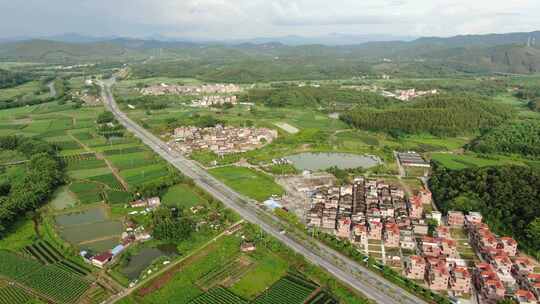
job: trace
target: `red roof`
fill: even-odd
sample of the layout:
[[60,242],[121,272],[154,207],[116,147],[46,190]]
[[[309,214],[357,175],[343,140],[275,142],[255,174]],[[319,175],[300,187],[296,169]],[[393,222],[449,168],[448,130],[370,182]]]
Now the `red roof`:
[[111,259],[114,256],[111,253],[107,252],[103,253],[102,253],[93,257],[93,259],[102,263],[103,263]]
[[509,245],[514,245],[518,243],[512,238],[510,237],[501,237],[501,241],[502,241],[508,244]]
[[515,293],[516,296],[521,298],[525,298],[530,301],[534,301],[535,299],[535,298],[532,292],[528,290],[519,289],[521,290],[517,290]]

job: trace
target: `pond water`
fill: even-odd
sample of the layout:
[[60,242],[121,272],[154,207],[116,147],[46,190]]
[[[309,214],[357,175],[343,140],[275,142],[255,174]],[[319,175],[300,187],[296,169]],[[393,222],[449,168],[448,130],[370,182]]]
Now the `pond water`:
[[284,157],[289,160],[290,160],[297,169],[302,170],[308,170],[315,171],[324,170],[335,166],[341,169],[366,168],[370,168],[378,165],[382,163],[380,159],[374,156],[343,153],[302,153]]
[[144,270],[151,265],[153,261],[160,257],[165,256],[173,257],[179,254],[177,250],[176,251],[176,246],[161,245],[156,248],[144,248],[140,249],[137,253],[132,255],[131,258],[127,264],[121,268],[120,272],[125,275],[128,279],[133,280],[137,279]]
[[83,211],[75,212],[59,215],[55,217],[57,232],[63,239],[84,249],[90,249],[97,252],[103,251],[112,248],[119,243],[121,234],[123,230],[122,222],[117,220],[111,220],[108,215],[106,209],[102,206],[98,206]]
[[97,207],[82,211],[60,215],[55,217],[56,223],[61,226],[69,226],[85,224],[93,223],[107,220],[108,219],[106,211],[103,207]]

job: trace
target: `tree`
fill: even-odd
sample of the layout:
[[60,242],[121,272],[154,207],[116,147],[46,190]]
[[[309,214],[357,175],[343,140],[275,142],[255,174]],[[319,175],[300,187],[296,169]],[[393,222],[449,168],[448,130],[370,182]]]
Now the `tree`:
[[480,203],[479,199],[475,194],[471,193],[466,193],[464,194],[459,196],[453,199],[449,204],[448,208],[451,210],[467,212],[478,210],[480,209]]
[[531,245],[535,248],[540,248],[540,217],[538,217],[528,224],[526,231],[528,239],[533,243]]
[[189,218],[183,215],[183,211],[173,208],[162,207],[154,211],[152,220],[154,229],[153,234],[156,239],[174,242],[179,242],[188,238],[189,238],[195,227],[194,222]]

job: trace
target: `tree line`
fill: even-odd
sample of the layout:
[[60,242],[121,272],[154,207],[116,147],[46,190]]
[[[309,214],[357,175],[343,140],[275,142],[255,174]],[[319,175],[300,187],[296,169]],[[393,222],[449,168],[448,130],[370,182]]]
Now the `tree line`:
[[398,133],[429,133],[440,136],[452,136],[474,132],[480,129],[494,127],[499,125],[513,116],[513,111],[509,106],[494,103],[474,95],[452,95],[444,94],[419,98],[413,102],[397,105],[391,105],[383,109],[378,109],[367,107],[357,107],[347,113],[342,114],[340,118],[345,122],[361,129]]
[[7,70],[1,69],[0,70],[0,89],[8,88],[17,86],[25,83],[32,80],[32,79],[31,75],[25,73],[13,72]]
[[335,106],[346,104],[347,105],[360,105],[378,108],[398,103],[397,100],[379,95],[374,93],[349,89],[344,89],[334,86],[329,86],[315,87],[309,86],[299,87],[296,85],[285,85],[280,87],[271,89],[255,89],[251,90],[244,95],[240,97],[240,101],[263,104],[269,107],[304,106],[312,106],[310,107],[322,106],[330,109]]
[[450,210],[471,211],[478,211],[482,213],[484,220],[496,234],[512,236],[517,240],[522,248],[538,256],[540,252],[540,171],[531,168],[519,166],[505,166],[463,169],[464,170],[450,170],[434,162],[432,176],[429,183],[435,201],[439,209],[445,213]]
[[12,226],[15,222],[29,212],[38,208],[49,199],[54,191],[64,180],[64,173],[63,166],[60,161],[56,158],[54,147],[47,143],[39,140],[14,136],[0,137],[0,149],[5,150],[15,150],[22,153],[30,159],[24,166],[22,170],[9,171],[3,174],[0,183],[0,237],[4,235]]

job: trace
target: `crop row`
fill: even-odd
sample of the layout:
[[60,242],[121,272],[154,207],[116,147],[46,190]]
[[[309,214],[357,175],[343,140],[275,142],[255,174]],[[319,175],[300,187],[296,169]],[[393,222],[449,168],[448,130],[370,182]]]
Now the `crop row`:
[[306,303],[308,304],[337,304],[338,302],[331,296],[326,292],[324,291],[322,291],[316,295],[311,299]]
[[43,266],[26,276],[22,282],[27,286],[56,300],[63,303],[74,303],[77,299],[83,295],[85,291],[89,288],[90,284],[81,278],[54,265],[46,265],[48,266]]
[[265,292],[256,299],[253,303],[256,304],[271,304],[276,303],[299,304],[303,304],[308,297],[315,289],[313,288],[307,287],[300,283],[296,280],[286,276],[278,281],[273,285],[271,286],[269,290]]
[[227,278],[236,278],[246,271],[249,265],[244,265],[240,260],[234,260],[220,267],[216,267],[207,273],[198,280],[198,283],[201,287],[206,288],[212,287],[221,282]]
[[50,264],[58,262],[65,258],[53,247],[47,242],[43,241],[39,241],[25,247],[25,251],[33,256],[43,264]]
[[2,275],[15,280],[19,279],[41,267],[40,263],[32,259],[22,257],[13,253],[4,250],[0,250],[0,275]]
[[96,159],[96,157],[95,153],[83,153],[79,154],[63,156],[62,158],[65,162],[69,163],[71,162],[75,162],[87,160]]
[[24,304],[29,302],[32,298],[30,295],[20,288],[19,288],[15,286],[7,285],[5,286],[0,288],[0,304]]
[[215,304],[247,304],[247,301],[239,297],[233,293],[221,287],[217,287],[212,289],[191,301],[190,304],[206,304],[210,303]]

